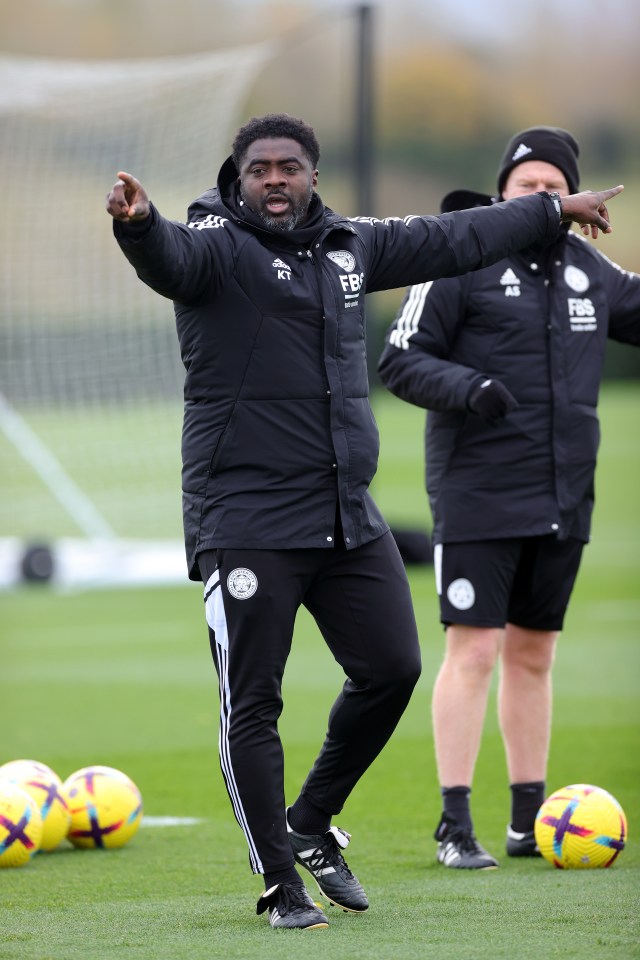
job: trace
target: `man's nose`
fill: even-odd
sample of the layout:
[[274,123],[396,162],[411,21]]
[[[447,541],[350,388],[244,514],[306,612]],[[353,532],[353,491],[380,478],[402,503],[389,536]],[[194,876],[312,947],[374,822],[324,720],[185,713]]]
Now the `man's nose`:
[[271,168],[268,172],[264,182],[266,187],[281,186],[286,183],[286,178],[282,172],[282,171],[277,168]]

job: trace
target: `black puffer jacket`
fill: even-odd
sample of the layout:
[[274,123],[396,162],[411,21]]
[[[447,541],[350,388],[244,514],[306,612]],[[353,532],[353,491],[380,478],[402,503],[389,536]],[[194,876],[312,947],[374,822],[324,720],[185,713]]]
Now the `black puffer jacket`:
[[[395,323],[390,329],[379,367],[381,379],[394,394],[428,410],[426,442],[427,485],[434,525],[433,538],[436,543],[551,534],[588,540],[594,497],[594,473],[599,442],[599,427],[596,409],[607,337],[640,345],[640,276],[622,270],[574,232],[563,233],[553,244],[528,250],[467,276],[418,286],[408,290]],[[500,379],[520,405],[497,424],[485,421],[466,407],[470,390],[486,378]]]
[[188,226],[164,220],[155,209],[143,223],[127,225],[114,221],[114,232],[124,253],[144,282],[174,302],[178,335],[186,372],[183,441],[183,508],[188,567],[191,579],[199,579],[197,553],[217,547],[278,548],[332,547],[338,505],[347,549],[376,538],[389,529],[367,491],[377,466],[378,434],[368,400],[364,303],[364,293],[465,272],[491,262],[531,242],[558,234],[557,214],[547,195],[524,198],[491,210],[478,210],[440,217],[410,217],[403,220],[347,219],[332,212],[315,196],[306,225],[287,234],[271,231],[237,199],[237,168],[228,159],[221,171],[217,186],[191,205]]

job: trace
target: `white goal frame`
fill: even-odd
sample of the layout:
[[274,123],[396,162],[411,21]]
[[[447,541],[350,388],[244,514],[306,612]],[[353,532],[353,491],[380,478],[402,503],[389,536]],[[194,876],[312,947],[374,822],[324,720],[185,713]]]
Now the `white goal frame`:
[[[214,184],[217,170],[227,155],[252,82],[275,51],[271,42],[188,56],[116,61],[79,61],[0,55],[0,163],[5,184],[0,245],[0,589],[22,579],[24,552],[34,543],[49,545],[54,555],[52,582],[69,587],[118,582],[186,582],[180,503],[180,432],[183,375],[171,304],[144,287],[118,250],[103,200],[119,169],[127,170],[142,180],[163,215],[183,222],[189,202]],[[137,543],[145,563],[134,561]]]

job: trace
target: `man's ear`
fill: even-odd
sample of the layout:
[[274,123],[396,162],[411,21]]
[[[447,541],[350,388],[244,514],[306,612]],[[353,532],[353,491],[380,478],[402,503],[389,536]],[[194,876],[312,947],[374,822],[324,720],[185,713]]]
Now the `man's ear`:
[[312,185],[314,188],[317,186],[318,180],[318,171],[317,169],[313,171],[312,176]]

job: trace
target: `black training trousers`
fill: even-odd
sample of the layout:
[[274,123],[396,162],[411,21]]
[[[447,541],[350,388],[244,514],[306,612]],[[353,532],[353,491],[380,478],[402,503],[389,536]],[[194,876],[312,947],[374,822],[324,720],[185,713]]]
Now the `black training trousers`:
[[286,829],[282,746],[277,725],[282,708],[281,683],[291,644],[296,612],[302,604],[310,611],[335,659],[348,677],[331,710],[326,739],[302,789],[308,800],[331,816],[339,812],[356,783],[387,742],[404,711],[420,673],[420,651],[408,580],[392,534],[387,535],[348,552],[341,544],[329,549],[277,550],[217,549],[199,555],[210,641],[220,687],[220,762],[234,813],[247,839],[253,873],[282,870],[294,864]]

